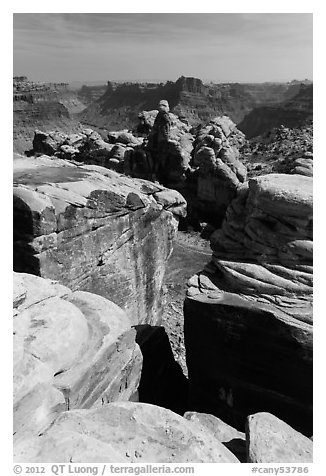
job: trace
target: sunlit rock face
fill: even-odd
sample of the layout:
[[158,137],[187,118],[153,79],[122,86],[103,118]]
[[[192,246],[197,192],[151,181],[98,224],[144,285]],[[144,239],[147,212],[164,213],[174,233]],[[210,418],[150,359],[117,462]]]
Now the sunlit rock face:
[[138,179],[131,179],[115,172],[95,165],[79,166],[65,160],[43,156],[38,158],[26,158],[17,155],[14,161],[14,271],[31,273],[47,278],[56,279],[73,290],[91,291],[110,299],[125,310],[132,323],[157,324],[160,320],[163,306],[162,299],[162,283],[167,260],[172,250],[172,242],[177,228],[178,216],[185,216],[186,202],[178,192]]
[[296,431],[284,422],[273,415],[265,412],[261,412],[253,415],[248,416],[246,424],[247,450],[247,461],[251,463],[275,463],[273,462],[282,463],[313,463],[313,442],[308,438]]
[[252,179],[241,188],[236,198],[229,206],[221,229],[215,231],[211,237],[212,259],[203,272],[191,278],[185,302],[185,338],[190,387],[190,398],[196,411],[211,412],[237,427],[243,429],[245,416],[259,411],[268,411],[278,416],[295,428],[310,436],[312,429],[312,191],[312,178],[301,175],[270,174]]
[[32,438],[28,441],[23,441],[16,445],[14,459],[18,462],[75,462],[148,463],[239,463],[238,459],[204,427],[191,422],[167,409],[149,404],[128,402],[114,402],[97,409],[83,410],[74,410],[62,413],[51,426],[41,436]]

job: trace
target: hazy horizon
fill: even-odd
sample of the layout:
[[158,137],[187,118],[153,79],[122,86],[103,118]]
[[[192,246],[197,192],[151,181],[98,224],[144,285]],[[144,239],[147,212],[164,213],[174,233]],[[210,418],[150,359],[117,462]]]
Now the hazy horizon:
[[14,76],[23,75],[34,81],[61,82],[96,82],[105,84],[108,80],[117,81],[174,81],[181,76],[200,78],[204,81],[229,82],[280,82],[313,78],[312,65],[312,14],[300,13],[211,13],[120,13],[15,13],[13,17],[14,29]]

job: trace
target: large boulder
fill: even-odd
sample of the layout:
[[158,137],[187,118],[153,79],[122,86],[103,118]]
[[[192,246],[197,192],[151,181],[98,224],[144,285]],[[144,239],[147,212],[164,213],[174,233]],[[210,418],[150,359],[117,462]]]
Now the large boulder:
[[120,402],[108,404],[93,410],[74,410],[62,413],[56,420],[42,435],[23,442],[15,448],[15,462],[72,462],[76,463],[81,462],[142,463],[238,463],[237,458],[208,432],[167,409],[143,403]]
[[218,418],[210,414],[188,411],[183,415],[186,419],[204,427],[206,431],[208,431],[220,442],[226,447],[242,462],[246,462],[246,437],[244,433],[237,430]]
[[[193,145],[192,145],[194,138],[190,131],[190,126],[181,121],[174,113],[168,113],[171,121],[169,138],[167,143],[166,152],[164,176],[164,184],[169,187],[179,189],[183,189],[186,178],[186,173],[190,166],[191,156]],[[151,111],[143,111],[138,115],[139,123],[136,130],[147,135],[146,140],[141,148],[136,148],[130,159],[129,172],[131,176],[151,179],[153,178],[154,164],[158,159],[156,150],[153,144],[153,135],[152,128],[158,112],[156,109]]]
[[232,199],[236,197],[238,188],[246,180],[246,168],[239,159],[239,148],[245,141],[244,135],[237,129],[235,124],[226,116],[222,116],[211,120],[209,124],[200,128],[197,133],[194,145],[193,162],[193,166],[197,168],[198,172],[197,187],[197,198],[202,209],[202,213],[206,214],[209,220],[217,222],[224,218],[226,209]]
[[100,406],[104,403],[131,398],[137,390],[140,379],[142,366],[142,355],[135,340],[136,332],[126,314],[115,304],[100,296],[80,291],[73,291],[55,281],[24,273],[14,273],[13,325],[14,335],[14,425],[15,443],[41,433],[63,411],[78,408],[87,408]]
[[179,193],[145,181],[126,177],[106,168],[93,165],[79,165],[56,158],[43,157],[31,158],[16,156],[14,163],[14,271],[32,273],[47,278],[56,279],[73,290],[91,291],[108,298],[124,309],[134,324],[142,323],[153,324],[159,323],[164,306],[162,298],[162,284],[167,260],[172,251],[172,243],[177,227],[179,216],[185,216],[186,202]]
[[248,463],[313,463],[313,444],[311,440],[300,433],[296,431],[284,422],[273,415],[264,412],[248,416],[247,421],[246,429],[248,445],[247,444]]
[[312,429],[312,213],[312,178],[299,175],[271,174],[252,179],[240,188],[237,196],[228,207],[222,227],[211,235],[212,259],[202,272],[191,278],[185,302],[185,339],[190,386],[190,398],[193,409],[215,414],[238,428],[243,429],[246,415],[266,410],[280,417],[300,431],[309,435]]

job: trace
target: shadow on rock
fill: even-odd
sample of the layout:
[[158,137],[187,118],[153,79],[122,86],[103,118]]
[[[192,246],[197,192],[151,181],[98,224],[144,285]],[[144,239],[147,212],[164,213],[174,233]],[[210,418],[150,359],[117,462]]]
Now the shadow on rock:
[[139,345],[143,356],[143,366],[139,390],[139,402],[154,404],[171,410],[178,414],[183,415],[186,409],[188,394],[188,380],[184,375],[180,366],[174,359],[168,336],[163,326],[137,325],[135,328],[137,332],[136,341]]

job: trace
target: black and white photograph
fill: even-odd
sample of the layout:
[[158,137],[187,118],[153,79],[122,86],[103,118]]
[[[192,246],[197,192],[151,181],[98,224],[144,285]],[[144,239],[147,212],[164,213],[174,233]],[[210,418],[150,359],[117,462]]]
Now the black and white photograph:
[[216,466],[211,474],[291,473],[312,474],[313,468],[313,77],[313,8],[299,12],[266,10],[239,13],[232,11],[133,11],[110,11],[110,4],[97,12],[78,10],[63,10],[25,12],[23,7],[11,13],[13,45],[13,125],[13,260],[9,281],[13,279],[13,473],[74,474],[159,473],[205,474],[202,463],[250,463],[245,467]]

